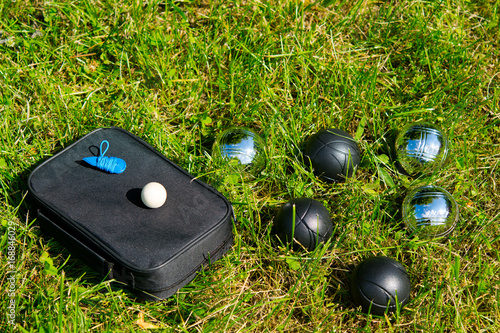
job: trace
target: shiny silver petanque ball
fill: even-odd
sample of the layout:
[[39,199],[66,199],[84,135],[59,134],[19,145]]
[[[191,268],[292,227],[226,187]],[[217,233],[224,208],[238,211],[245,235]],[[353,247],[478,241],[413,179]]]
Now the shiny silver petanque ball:
[[231,166],[238,170],[250,173],[255,175],[264,169],[266,164],[266,152],[264,140],[256,133],[250,129],[239,127],[233,127],[224,131],[217,137],[213,147],[212,155],[217,162],[223,163]]
[[444,162],[448,153],[448,141],[446,136],[436,125],[424,122],[419,123],[414,123],[407,126],[399,133],[396,139],[396,150],[398,160],[405,171],[412,175],[419,173],[428,173],[433,171],[440,167]]
[[309,137],[306,142],[304,150],[304,160],[307,166],[311,166],[313,171],[316,176],[328,182],[345,182],[346,178],[351,177],[355,169],[360,163],[361,154],[358,144],[350,134],[340,129],[323,129]]
[[435,238],[449,235],[454,229],[459,219],[459,210],[458,205],[452,195],[441,187],[428,185],[414,189],[407,195],[403,203],[403,221],[412,234],[417,235],[421,238]]

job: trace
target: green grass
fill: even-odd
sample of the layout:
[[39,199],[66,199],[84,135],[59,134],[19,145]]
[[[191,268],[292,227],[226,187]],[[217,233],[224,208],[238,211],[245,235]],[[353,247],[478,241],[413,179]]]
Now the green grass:
[[[8,226],[15,226],[15,327],[22,332],[143,331],[142,321],[166,332],[227,331],[262,332],[296,331],[359,332],[500,332],[500,188],[500,78],[499,47],[500,5],[495,1],[326,1],[322,3],[294,1],[237,1],[232,3],[203,1],[34,1],[0,1],[0,193],[2,278],[1,331],[15,331],[7,317],[9,303]],[[54,241],[41,234],[27,197],[27,176],[40,163],[95,128],[118,125],[145,139],[177,164],[216,187],[234,203],[239,223],[234,227],[235,248],[171,298],[157,303],[145,303],[108,281],[104,281]],[[347,281],[357,262],[374,255],[386,255],[400,260],[409,271],[413,288],[411,302],[398,313],[384,317],[365,316],[351,304]],[[450,238],[444,241],[411,240],[402,225],[400,205],[409,187],[430,182],[451,191],[460,206],[461,222]],[[271,231],[274,218],[282,203],[302,195],[321,200],[330,210],[335,226],[331,246],[308,253],[281,248]],[[344,184],[325,184],[315,178],[302,164],[299,153],[307,136],[324,127],[341,128],[357,136],[364,158],[353,179]],[[444,128],[452,143],[448,163],[429,177],[413,179],[400,174],[394,166],[392,144],[395,135],[407,122],[428,120]],[[253,128],[265,137],[270,152],[266,169],[255,180],[235,180],[210,158],[211,145],[218,134],[233,124]]]

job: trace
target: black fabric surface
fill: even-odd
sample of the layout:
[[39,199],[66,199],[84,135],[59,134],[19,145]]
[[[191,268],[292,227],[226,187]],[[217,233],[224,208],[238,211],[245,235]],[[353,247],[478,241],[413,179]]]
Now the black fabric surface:
[[[37,168],[30,177],[30,186],[33,193],[37,198],[57,212],[73,222],[78,229],[83,231],[125,264],[140,270],[148,270],[163,265],[179,252],[207,233],[222,220],[227,218],[230,208],[222,195],[200,181],[194,180],[192,176],[169,161],[141,140],[123,130],[115,128],[97,130],[78,141]],[[102,140],[109,140],[109,148],[105,155],[123,158],[127,164],[126,170],[121,174],[110,174],[87,165],[81,158],[99,154],[99,146]],[[161,183],[167,190],[167,201],[162,207],[155,209],[146,208],[141,202],[140,193],[143,186],[152,181]]]

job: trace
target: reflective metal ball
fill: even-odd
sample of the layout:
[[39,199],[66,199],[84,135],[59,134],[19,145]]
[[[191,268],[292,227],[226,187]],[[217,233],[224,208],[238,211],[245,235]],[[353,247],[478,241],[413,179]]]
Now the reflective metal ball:
[[448,141],[446,136],[436,125],[423,122],[421,123],[414,123],[407,126],[399,133],[396,139],[396,149],[398,159],[405,171],[412,175],[420,172],[427,173],[436,169],[445,161],[448,153]]
[[217,137],[213,147],[213,157],[217,160],[230,165],[240,170],[254,174],[259,172],[264,168],[266,163],[265,144],[264,140],[256,133],[250,129],[238,127],[233,127],[224,131]]
[[445,236],[453,231],[459,219],[459,209],[457,203],[450,193],[441,187],[428,185],[414,189],[407,195],[403,203],[403,221],[412,233],[424,238],[432,238]]

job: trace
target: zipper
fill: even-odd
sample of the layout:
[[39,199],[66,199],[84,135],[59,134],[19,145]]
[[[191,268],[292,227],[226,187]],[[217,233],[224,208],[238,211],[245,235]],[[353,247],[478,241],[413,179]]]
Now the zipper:
[[[210,257],[200,262],[197,266],[187,273],[181,278],[180,278],[175,282],[168,286],[164,288],[151,290],[141,289],[137,289],[147,293],[152,292],[150,293],[155,293],[170,290],[168,289],[173,289],[179,286],[184,286],[183,283],[187,278],[194,274],[202,267],[210,261]],[[230,234],[219,247],[216,248],[211,254],[215,257],[226,247],[232,243],[232,234]]]

